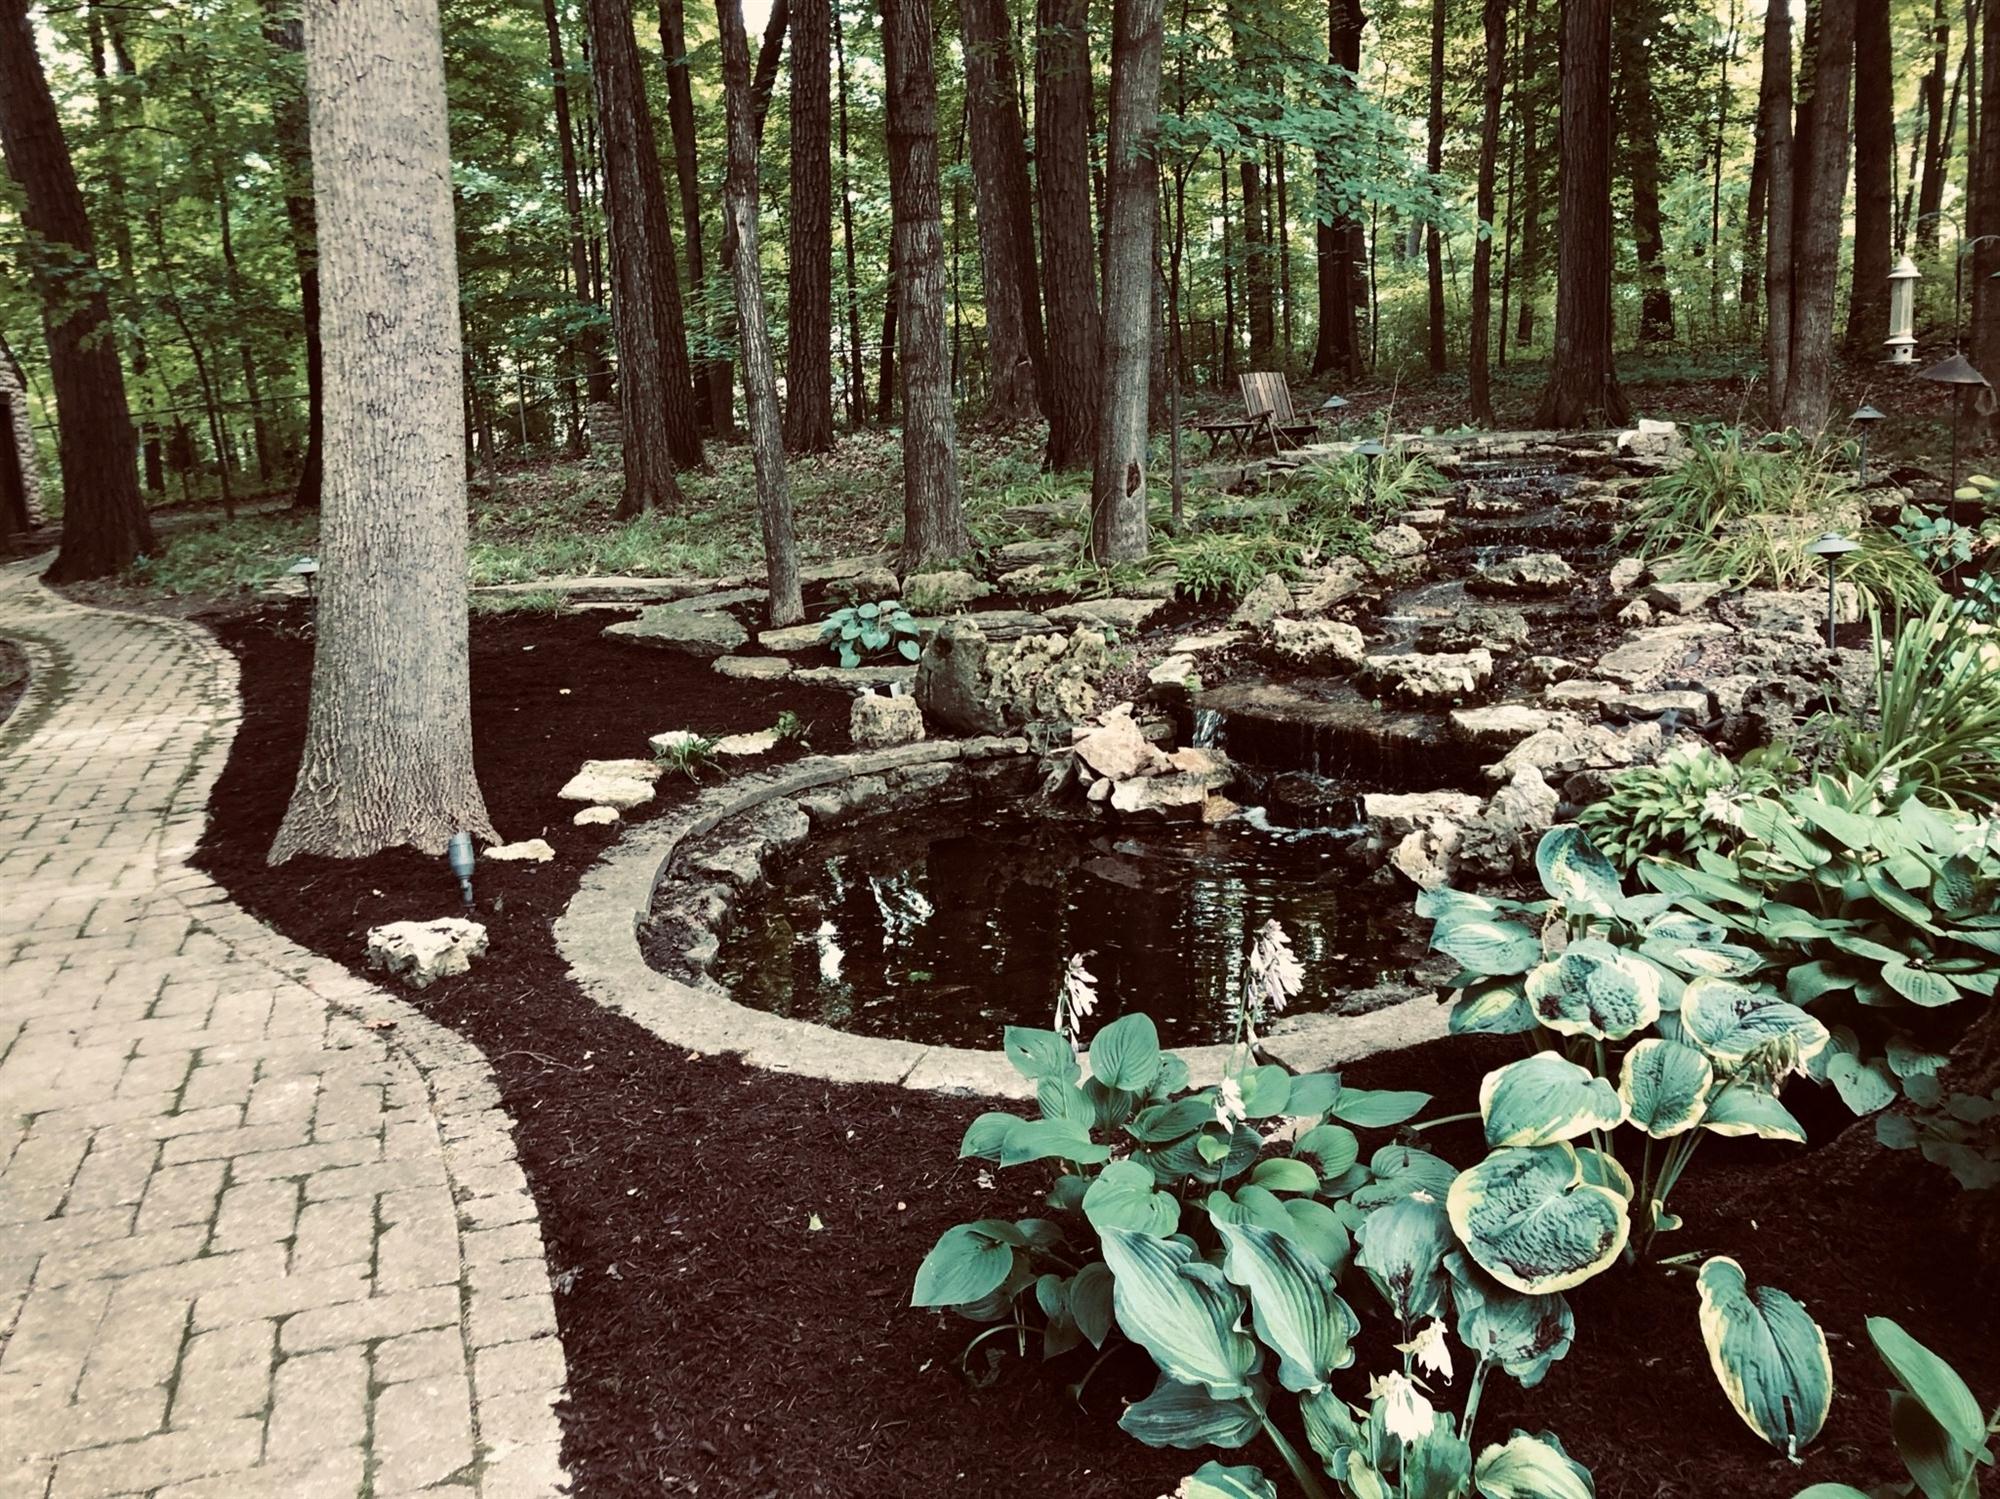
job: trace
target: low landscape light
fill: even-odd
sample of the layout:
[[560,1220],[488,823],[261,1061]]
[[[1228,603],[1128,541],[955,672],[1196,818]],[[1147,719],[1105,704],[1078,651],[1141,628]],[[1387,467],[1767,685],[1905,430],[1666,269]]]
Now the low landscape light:
[[472,836],[469,831],[461,830],[453,835],[448,844],[446,854],[449,867],[459,883],[464,904],[469,908],[474,902],[472,880],[475,864],[475,850]]
[[1827,560],[1828,597],[1827,644],[1830,649],[1834,646],[1837,615],[1836,567],[1838,557],[1860,549],[1859,543],[1839,533],[1829,531],[1807,546],[1806,551],[1810,554],[1823,557]]
[[1385,446],[1378,440],[1371,438],[1355,444],[1352,450],[1354,454],[1363,458],[1372,471],[1376,460],[1383,456],[1386,451]]
[[1873,425],[1886,419],[1885,414],[1865,401],[1849,418],[1850,424],[1857,430],[1859,443],[1858,482],[1864,487],[1868,484],[1867,462],[1869,434]]
[[289,575],[303,578],[310,596],[316,596],[316,581],[321,566],[315,557],[302,557],[287,570]]
[[1322,404],[1320,408],[1321,412],[1329,414],[1336,413],[1346,409],[1350,403],[1344,398],[1336,394],[1328,397]]
[[1960,426],[1967,393],[1974,388],[1991,388],[1990,381],[1966,359],[1962,352],[1955,351],[1952,355],[1918,373],[1918,379],[1953,387],[1952,440],[1951,474],[1949,488],[1953,495],[1949,516],[1955,526],[1958,520],[1956,491],[1959,487],[1960,447]]

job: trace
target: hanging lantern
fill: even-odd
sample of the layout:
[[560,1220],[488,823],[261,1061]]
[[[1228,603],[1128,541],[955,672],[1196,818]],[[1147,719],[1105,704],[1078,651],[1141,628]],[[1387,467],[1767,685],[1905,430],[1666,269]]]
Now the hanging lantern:
[[1890,334],[1885,342],[1888,349],[1887,362],[1899,365],[1913,364],[1916,339],[1914,331],[1914,305],[1916,284],[1921,274],[1910,256],[1904,255],[1888,277],[1890,289]]

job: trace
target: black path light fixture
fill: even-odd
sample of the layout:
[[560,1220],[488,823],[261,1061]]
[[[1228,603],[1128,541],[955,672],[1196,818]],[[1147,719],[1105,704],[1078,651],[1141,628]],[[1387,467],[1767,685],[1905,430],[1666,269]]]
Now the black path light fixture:
[[321,566],[315,557],[306,556],[300,558],[287,570],[289,575],[301,578],[304,582],[309,596],[316,597],[317,579]]
[[1330,394],[1318,409],[1322,420],[1330,419],[1335,422],[1336,435],[1344,428],[1344,413],[1350,405],[1348,400],[1337,394]]
[[1828,608],[1826,642],[1829,649],[1834,648],[1837,619],[1837,558],[1860,549],[1860,544],[1845,535],[1829,531],[1806,547],[1807,553],[1826,558],[1828,587]]
[[473,838],[469,831],[461,830],[453,834],[447,846],[446,856],[450,870],[458,880],[464,905],[469,908],[474,904],[472,878],[476,862]]
[[1857,433],[1859,448],[1857,476],[1859,485],[1865,488],[1868,483],[1868,454],[1869,434],[1874,424],[1886,419],[1885,414],[1865,401],[1849,418],[1850,423]]
[[1920,372],[1915,378],[1952,387],[1952,448],[1950,486],[1952,497],[1950,510],[1952,523],[1957,525],[1957,516],[1962,418],[1968,396],[1973,389],[1982,388],[1991,393],[1991,382],[1958,351],[1944,359]]

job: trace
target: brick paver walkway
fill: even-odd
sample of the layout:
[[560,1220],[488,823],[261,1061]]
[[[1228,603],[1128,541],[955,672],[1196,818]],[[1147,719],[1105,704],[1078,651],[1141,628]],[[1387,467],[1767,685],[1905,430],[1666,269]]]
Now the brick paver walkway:
[[80,608],[44,592],[26,567],[0,568],[0,632],[28,644],[38,667],[27,698],[0,732],[0,1498],[306,1499],[427,1493],[501,1499],[562,1493],[554,1403],[565,1381],[538,1225],[487,1068],[475,1050],[403,1003],[259,925],[187,862],[238,717],[234,662],[201,631],[171,622]]

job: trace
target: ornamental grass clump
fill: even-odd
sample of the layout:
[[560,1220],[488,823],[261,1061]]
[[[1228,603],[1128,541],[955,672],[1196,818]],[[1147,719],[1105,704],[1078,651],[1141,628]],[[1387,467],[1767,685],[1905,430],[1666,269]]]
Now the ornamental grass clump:
[[1880,785],[1886,795],[1899,786],[1914,787],[1946,803],[1982,813],[2000,803],[2000,635],[1957,601],[1946,599],[1904,625],[1887,641],[1879,616],[1872,623],[1877,672],[1876,699],[1871,717],[1847,733],[1841,752],[1842,766],[1864,782]]

